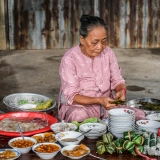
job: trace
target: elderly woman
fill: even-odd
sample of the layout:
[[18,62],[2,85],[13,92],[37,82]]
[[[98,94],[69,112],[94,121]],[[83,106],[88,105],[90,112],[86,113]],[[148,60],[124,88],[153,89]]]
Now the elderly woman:
[[[95,117],[103,119],[107,117],[108,110],[117,107],[115,104],[112,104],[113,101],[118,98],[124,101],[126,96],[126,88],[125,81],[122,77],[121,72],[119,67],[114,53],[112,49],[107,46],[107,28],[105,22],[100,18],[95,16],[83,15],[80,20],[81,24],[80,29],[80,44],[73,47],[66,52],[63,57],[60,66],[59,71],[61,82],[61,86],[59,96],[58,112],[60,120],[65,120],[66,122],[70,122],[75,120],[81,123],[85,118]],[[137,109],[133,109],[136,111],[136,118],[138,114],[139,115],[145,116],[143,112]],[[114,100],[112,95],[112,91],[115,91]]]

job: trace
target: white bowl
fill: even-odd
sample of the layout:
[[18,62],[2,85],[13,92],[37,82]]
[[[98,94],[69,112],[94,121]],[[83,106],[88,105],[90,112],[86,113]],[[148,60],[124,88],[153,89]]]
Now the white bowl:
[[[40,143],[36,144],[32,147],[32,151],[36,153],[41,159],[51,159],[56,156],[59,151],[61,150],[61,146],[55,143],[52,143],[47,142],[43,143]],[[59,150],[51,153],[44,153],[36,151],[35,150],[38,146],[43,145],[49,145],[47,144],[55,145],[59,147]]]
[[90,153],[90,149],[88,147],[86,148],[88,151],[88,153],[82,156],[75,157],[71,156],[68,156],[63,153],[63,151],[68,150],[73,150],[74,146],[75,147],[80,145],[68,145],[70,146],[66,146],[61,149],[61,154],[71,159],[79,159],[83,158],[83,157],[88,155]]
[[[99,137],[106,133],[108,131],[106,130],[102,131],[104,132],[98,132],[100,131],[94,132],[89,132],[84,134],[84,136],[99,136]],[[84,132],[80,130],[78,131],[81,132],[83,135]]]
[[116,109],[112,109],[108,111],[108,114],[112,116],[131,116],[135,114],[135,112],[133,110],[125,108],[114,108]]
[[89,129],[93,129],[89,132],[87,133],[97,133],[98,131],[101,132],[105,131],[107,128],[106,124],[98,123],[86,123],[81,125],[80,124],[79,130],[82,130],[80,131],[85,132],[89,130]]
[[[9,140],[8,145],[13,148],[19,151],[20,153],[25,154],[23,153],[28,153],[31,149],[33,145],[29,147],[21,148],[14,147],[11,145],[11,141],[12,142],[16,140],[23,140],[23,138],[21,137],[17,137],[15,138],[11,138],[13,139]],[[24,137],[25,140],[30,140],[34,142],[35,145],[37,142],[34,138],[30,137]]]
[[119,133],[111,132],[113,136],[115,136],[117,138],[123,138],[123,133]]
[[12,158],[8,158],[11,160],[18,159],[16,158],[20,157],[21,154],[18,150],[7,148],[3,149],[0,149],[0,152],[1,154],[5,151],[9,150],[15,153],[16,155],[16,157]]
[[[39,142],[38,139],[34,138],[34,136],[39,136],[43,138],[46,136],[44,135],[50,132],[46,132],[44,133],[36,134],[31,137],[37,140],[37,143],[43,143],[44,141],[42,142]],[[57,142],[56,137],[54,141],[52,140],[53,141],[49,140],[51,141],[45,141],[46,142],[56,142],[56,140]],[[56,136],[54,135],[56,134],[50,134],[54,137]]]
[[146,119],[151,120],[160,121],[160,113],[156,113],[154,114],[150,114],[146,116]]
[[155,121],[151,120],[139,120],[135,122],[137,123],[136,124],[141,127],[150,128],[160,128],[160,122]]
[[68,131],[73,131],[77,129],[77,126],[75,124],[71,123],[67,123],[63,122],[65,123],[62,122],[60,123],[55,123],[50,126],[51,130],[55,133],[63,132]]
[[[83,136],[82,133],[74,131],[65,131],[67,132],[63,132],[57,133],[55,137],[58,142],[62,145],[64,146],[71,145],[76,145],[80,143],[84,138],[84,134]],[[81,135],[82,136],[78,138],[78,141],[68,142],[61,141],[68,138],[77,138],[79,136]]]

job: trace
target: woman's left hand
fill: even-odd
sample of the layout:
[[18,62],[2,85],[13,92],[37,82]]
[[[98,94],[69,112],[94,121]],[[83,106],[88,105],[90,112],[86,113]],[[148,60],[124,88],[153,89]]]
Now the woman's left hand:
[[120,90],[116,92],[115,99],[122,99],[120,100],[125,101],[126,97],[126,91],[124,90]]

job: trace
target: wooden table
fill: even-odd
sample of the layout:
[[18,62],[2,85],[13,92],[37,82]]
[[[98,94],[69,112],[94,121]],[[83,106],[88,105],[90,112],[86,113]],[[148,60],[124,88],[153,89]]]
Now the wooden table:
[[[85,138],[81,143],[85,144],[86,145],[91,149],[91,153],[96,156],[98,156],[106,159],[107,160],[144,160],[146,159],[139,156],[134,156],[128,153],[119,154],[115,153],[111,155],[112,154],[107,153],[103,153],[105,154],[100,155],[96,153],[96,145],[95,145],[97,140],[93,140]],[[34,152],[30,151],[30,152],[26,154],[22,154],[17,160],[40,160],[42,159],[38,157]],[[8,145],[8,140],[12,138],[10,137],[0,136],[0,146],[1,150],[2,148],[6,148],[10,147]],[[59,152],[52,160],[69,160],[69,158],[65,157]],[[90,156],[87,156],[81,159],[84,160],[95,160],[98,159]],[[158,160],[158,157],[157,158]]]

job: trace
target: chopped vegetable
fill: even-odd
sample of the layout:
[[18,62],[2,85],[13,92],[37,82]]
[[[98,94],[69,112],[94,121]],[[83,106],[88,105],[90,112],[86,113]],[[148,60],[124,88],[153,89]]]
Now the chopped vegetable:
[[121,100],[122,99],[116,99],[118,100],[113,100],[115,101],[111,102],[111,104],[122,105],[126,102]]

